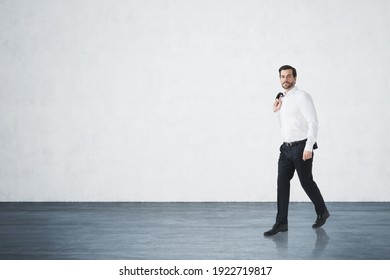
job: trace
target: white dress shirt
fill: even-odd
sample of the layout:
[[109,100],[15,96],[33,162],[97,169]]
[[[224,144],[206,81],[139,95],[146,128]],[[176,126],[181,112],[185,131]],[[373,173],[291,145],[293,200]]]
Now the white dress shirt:
[[283,142],[292,142],[307,139],[305,150],[309,151],[313,151],[313,147],[317,140],[318,124],[317,116],[313,101],[309,94],[295,87],[294,87],[286,93],[282,98],[282,105],[280,110],[276,112],[281,129],[282,137]]

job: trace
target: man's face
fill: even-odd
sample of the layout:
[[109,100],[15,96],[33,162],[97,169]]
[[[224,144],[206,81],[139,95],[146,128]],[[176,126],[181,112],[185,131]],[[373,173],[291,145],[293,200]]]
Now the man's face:
[[296,78],[294,78],[292,69],[289,69],[285,70],[281,70],[280,75],[280,81],[283,88],[287,90],[291,89],[295,85],[296,81]]

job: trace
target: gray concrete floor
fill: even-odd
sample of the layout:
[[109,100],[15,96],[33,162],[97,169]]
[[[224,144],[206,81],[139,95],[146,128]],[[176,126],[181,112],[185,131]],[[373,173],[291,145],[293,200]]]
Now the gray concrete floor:
[[271,260],[288,259],[304,260],[311,259],[361,260],[380,259],[390,260],[390,203],[327,203],[331,216],[326,225],[320,229],[314,230],[310,227],[316,217],[311,203],[290,203],[289,231],[269,238],[263,237],[263,233],[273,225],[276,212],[276,203],[118,203],[0,203],[0,259],[46,260],[51,259],[97,260],[134,259],[178,260],[259,259],[267,259]]

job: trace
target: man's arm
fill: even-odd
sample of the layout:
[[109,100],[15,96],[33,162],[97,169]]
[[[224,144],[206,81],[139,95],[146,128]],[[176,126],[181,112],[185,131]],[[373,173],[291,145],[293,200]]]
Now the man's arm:
[[312,158],[312,155],[313,147],[317,140],[318,126],[318,121],[316,112],[314,104],[312,99],[310,95],[306,94],[305,94],[302,101],[301,106],[301,111],[304,117],[307,122],[308,127],[308,131],[307,140],[303,155],[303,160],[306,160]]

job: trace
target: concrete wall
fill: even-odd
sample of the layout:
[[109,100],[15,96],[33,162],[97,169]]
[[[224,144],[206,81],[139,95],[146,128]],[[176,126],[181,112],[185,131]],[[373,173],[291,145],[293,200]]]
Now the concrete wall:
[[[276,197],[276,171],[280,134],[272,110],[272,101],[280,88],[277,69],[284,64],[291,64],[298,69],[298,87],[310,93],[316,105],[320,124],[319,147],[315,154],[314,175],[327,201],[390,201],[389,77],[390,53],[390,2],[385,0],[299,0],[295,1],[217,0],[53,0],[0,1],[0,201],[273,201]],[[292,200],[308,201],[295,178],[293,182]]]

